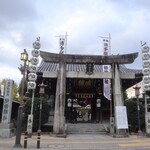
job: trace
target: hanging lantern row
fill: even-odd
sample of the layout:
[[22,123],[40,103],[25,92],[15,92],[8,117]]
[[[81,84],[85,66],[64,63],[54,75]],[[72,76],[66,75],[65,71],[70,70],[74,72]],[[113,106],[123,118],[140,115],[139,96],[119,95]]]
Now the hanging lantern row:
[[149,58],[150,60],[150,54],[149,53],[150,49],[149,46],[145,45],[147,44],[145,42],[142,46],[142,57],[143,71],[143,85],[144,91],[150,91],[150,75],[149,77],[150,71],[150,63]]
[[36,87],[37,74],[36,74],[38,66],[37,66],[39,62],[39,60],[40,50],[39,50],[41,46],[40,41],[40,37],[36,38],[38,39],[33,43],[33,48],[34,48],[31,52],[32,57],[31,60],[31,64],[29,68],[30,73],[28,75],[28,81],[29,79],[28,86],[27,84],[28,89],[33,89],[33,91]]

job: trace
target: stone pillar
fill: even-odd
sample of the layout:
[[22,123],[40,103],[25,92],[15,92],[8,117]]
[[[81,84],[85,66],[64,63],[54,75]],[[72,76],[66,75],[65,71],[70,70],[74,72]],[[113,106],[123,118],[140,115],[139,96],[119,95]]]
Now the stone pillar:
[[119,67],[117,64],[115,64],[114,69],[114,95],[115,105],[118,106],[123,106],[124,105],[123,100],[123,96],[121,84],[121,80],[119,70],[118,66]]
[[64,115],[65,105],[65,99],[66,83],[66,64],[62,59],[59,64],[59,68],[57,80],[56,91],[55,104],[54,119],[53,130],[53,134],[60,136],[64,136],[65,134],[65,119]]
[[114,80],[113,85],[113,94],[114,104],[115,120],[116,132],[116,136],[124,136],[128,135],[126,133],[126,129],[118,129],[117,124],[121,122],[117,122],[116,116],[120,114],[117,114],[116,110],[116,106],[124,106],[123,98],[123,94],[122,90],[121,81],[119,69],[119,65],[118,64],[114,64],[113,69],[114,72],[112,73],[114,73],[113,78],[113,82]]
[[54,120],[54,95],[50,95],[50,97],[48,101],[49,107],[49,111],[48,124],[52,124]]
[[12,122],[11,124],[11,117],[12,103],[13,91],[14,85],[14,81],[12,80],[6,80],[6,83],[5,92],[3,106],[2,116],[2,120],[0,124],[0,137],[9,138],[13,136],[14,136],[15,132],[14,126]]

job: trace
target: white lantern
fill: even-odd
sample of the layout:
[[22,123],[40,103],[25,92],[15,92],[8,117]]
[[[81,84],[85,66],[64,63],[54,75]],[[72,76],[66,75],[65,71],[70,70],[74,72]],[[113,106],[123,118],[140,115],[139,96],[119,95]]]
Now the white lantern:
[[143,60],[143,68],[148,68],[150,66],[150,62],[147,60]]
[[36,83],[32,81],[29,81],[27,84],[27,88],[30,89],[35,89],[36,87]]
[[143,74],[144,75],[149,75],[150,73],[150,69],[148,68],[143,68],[143,72],[142,70]]
[[146,91],[150,91],[150,85],[148,84],[143,84],[143,90]]
[[97,99],[96,107],[97,105],[97,107],[101,107],[101,99]]
[[33,43],[33,48],[36,49],[40,49],[41,45],[39,41],[38,40]]
[[31,64],[33,65],[37,65],[39,62],[39,58],[37,57],[32,57],[31,60]]
[[38,57],[40,55],[40,51],[36,49],[34,51],[33,49],[31,53],[33,57]]
[[142,53],[148,53],[149,51],[149,46],[146,46],[146,45],[142,47]]
[[143,61],[144,60],[148,60],[150,57],[148,53],[143,53],[142,56]]
[[72,100],[70,98],[66,101],[68,101],[67,105],[69,106],[67,107],[71,107]]
[[37,72],[37,68],[39,68],[35,65],[31,65],[29,68],[29,71],[33,73],[36,73]]
[[35,73],[29,73],[28,76],[28,80],[32,81],[36,81],[37,78],[37,74]]
[[143,76],[143,81],[146,85],[146,83],[150,83],[150,77],[146,75],[147,76]]

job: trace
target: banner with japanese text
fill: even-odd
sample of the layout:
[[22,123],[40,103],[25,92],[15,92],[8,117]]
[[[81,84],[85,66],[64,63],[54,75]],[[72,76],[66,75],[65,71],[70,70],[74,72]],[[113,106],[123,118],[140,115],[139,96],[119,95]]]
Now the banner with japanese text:
[[12,98],[13,94],[14,82],[13,80],[8,80],[10,79],[6,80],[6,83],[5,92],[3,106],[2,117],[2,121],[0,122],[5,123],[10,123],[11,119],[11,115],[12,105]]
[[[109,79],[103,79],[103,95],[109,100],[111,100],[111,80]],[[109,56],[110,54],[110,44],[109,46],[110,42],[108,39],[103,39],[103,55],[105,56]],[[109,65],[103,65],[103,72],[110,72],[111,70],[111,66]]]

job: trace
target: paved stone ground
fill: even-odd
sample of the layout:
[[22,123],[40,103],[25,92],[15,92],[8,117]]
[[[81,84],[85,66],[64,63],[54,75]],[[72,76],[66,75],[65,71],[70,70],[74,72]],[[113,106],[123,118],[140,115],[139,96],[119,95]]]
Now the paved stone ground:
[[[42,135],[41,138],[41,144],[40,149],[47,150],[149,150],[150,148],[150,138],[148,138],[144,136],[135,136],[137,135],[126,137],[128,138],[115,138],[111,136],[104,134],[71,134],[64,138],[60,138],[47,135]],[[0,150],[15,150],[24,149],[23,147],[21,148],[13,148],[13,147],[15,143],[15,137],[11,137],[13,138],[3,139],[5,138],[0,138]],[[32,138],[28,138],[28,142],[27,149],[35,150],[37,145],[37,138],[36,136],[32,136]],[[21,141],[22,147],[24,143],[24,138],[22,135]]]

